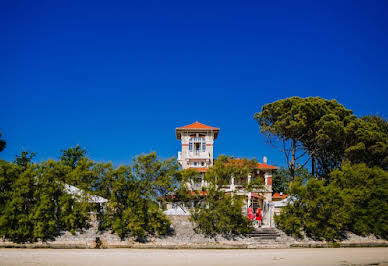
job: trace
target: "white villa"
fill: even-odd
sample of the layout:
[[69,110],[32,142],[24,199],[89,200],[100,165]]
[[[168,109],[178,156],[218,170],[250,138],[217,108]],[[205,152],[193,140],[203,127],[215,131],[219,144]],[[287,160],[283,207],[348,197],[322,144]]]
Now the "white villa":
[[[198,122],[181,127],[176,128],[176,138],[181,141],[181,151],[178,152],[178,162],[183,169],[192,168],[197,169],[200,173],[205,173],[209,167],[213,166],[213,150],[214,142],[218,135],[220,130],[219,128],[206,125]],[[267,158],[263,157],[263,163],[257,163],[256,172],[248,175],[246,180],[236,180],[231,176],[230,184],[224,187],[225,192],[241,196],[246,197],[246,210],[251,204],[255,210],[259,206],[263,211],[263,226],[268,227],[273,227],[273,220],[274,208],[272,190],[272,174],[278,167],[267,164]],[[170,203],[167,207],[166,215],[189,215],[189,210],[184,206],[178,203]],[[240,184],[244,182],[250,183],[253,178],[262,178],[265,184],[263,188],[250,192],[244,190]],[[202,174],[195,180],[188,184],[188,188],[192,191],[197,191],[203,193],[202,188],[207,186]],[[191,208],[197,203],[192,200]]]

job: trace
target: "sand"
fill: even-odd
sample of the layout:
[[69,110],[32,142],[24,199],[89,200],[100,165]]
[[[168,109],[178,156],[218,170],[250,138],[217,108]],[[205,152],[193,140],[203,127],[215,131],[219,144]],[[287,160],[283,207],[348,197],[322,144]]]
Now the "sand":
[[87,249],[83,250],[77,249],[70,250],[50,249],[0,249],[0,265],[109,265],[113,266],[118,265],[199,265],[301,265],[388,265],[388,248],[323,248],[321,249],[272,249],[250,250],[176,250],[148,249],[144,250],[138,249],[116,249],[94,250]]

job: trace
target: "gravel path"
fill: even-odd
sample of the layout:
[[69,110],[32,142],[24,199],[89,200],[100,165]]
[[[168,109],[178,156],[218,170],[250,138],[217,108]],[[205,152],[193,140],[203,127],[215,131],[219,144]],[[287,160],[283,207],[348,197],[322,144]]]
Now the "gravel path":
[[343,248],[331,249],[326,248],[322,249],[280,249],[246,250],[163,250],[149,249],[145,250],[133,249],[81,250],[29,249],[0,249],[0,265],[91,265],[95,266],[102,265],[183,265],[257,265],[388,265],[388,248]]

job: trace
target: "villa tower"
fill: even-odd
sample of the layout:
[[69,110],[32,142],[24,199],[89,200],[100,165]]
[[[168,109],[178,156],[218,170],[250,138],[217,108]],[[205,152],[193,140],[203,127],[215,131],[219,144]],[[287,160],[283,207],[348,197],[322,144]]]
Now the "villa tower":
[[181,165],[182,169],[195,168],[202,172],[205,172],[207,168],[213,166],[213,147],[214,141],[217,137],[220,129],[215,127],[210,126],[197,122],[181,127],[176,128],[176,136],[178,140],[181,140],[181,150],[178,154],[178,163]]
[[[207,195],[206,189],[208,185],[204,178],[206,170],[213,166],[213,149],[214,141],[217,137],[220,129],[197,122],[185,126],[176,128],[176,138],[181,141],[181,151],[178,152],[178,162],[183,169],[193,168],[201,173],[185,184],[192,194],[201,196],[190,200],[190,204],[186,206],[182,203],[172,201],[167,207],[167,214],[174,215],[189,215],[189,209],[201,204],[201,200]],[[264,155],[263,163],[258,163],[252,173],[248,174],[246,178],[238,178],[230,177],[230,183],[221,187],[224,192],[230,195],[245,198],[244,210],[246,211],[250,205],[256,210],[259,206],[263,211],[263,221],[264,225],[270,227],[273,225],[272,218],[274,212],[271,204],[272,200],[272,173],[278,169],[278,167],[267,164],[267,159]],[[243,184],[250,184],[252,180],[258,179],[262,180],[263,186],[254,188],[248,192]],[[230,159],[238,162],[241,159]]]

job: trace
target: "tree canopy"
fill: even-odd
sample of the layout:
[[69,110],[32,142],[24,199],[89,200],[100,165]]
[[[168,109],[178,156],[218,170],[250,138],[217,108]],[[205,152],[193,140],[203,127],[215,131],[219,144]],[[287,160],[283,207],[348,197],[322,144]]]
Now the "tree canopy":
[[[331,171],[340,167],[343,160],[347,159],[354,163],[365,162],[370,166],[377,165],[386,169],[388,160],[388,148],[387,121],[375,116],[357,118],[352,112],[336,101],[313,97],[302,98],[298,97],[292,97],[274,102],[263,106],[261,112],[255,114],[255,118],[259,124],[261,132],[267,136],[270,143],[278,143],[284,154],[292,178],[295,174],[295,170],[306,165],[310,161],[312,175],[323,178],[328,178]],[[304,162],[298,163],[302,158]]]

